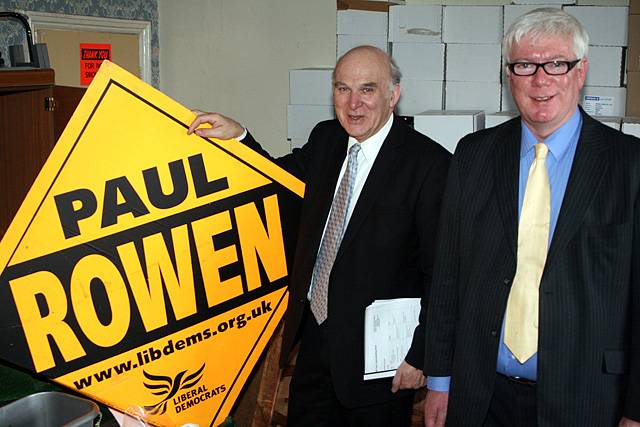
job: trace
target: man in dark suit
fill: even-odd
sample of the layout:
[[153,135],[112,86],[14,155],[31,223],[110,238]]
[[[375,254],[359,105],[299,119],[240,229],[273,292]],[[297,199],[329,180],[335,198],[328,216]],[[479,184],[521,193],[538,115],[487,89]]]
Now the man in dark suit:
[[639,426],[640,412],[640,141],[595,121],[577,105],[588,67],[588,36],[577,20],[560,9],[538,9],[519,18],[506,33],[503,48],[511,91],[521,116],[504,124],[469,135],[460,141],[452,161],[443,203],[436,260],[427,316],[425,370],[430,388],[425,403],[425,425],[476,426]]
[[[424,329],[418,325],[410,349],[393,380],[364,381],[364,311],[374,300],[407,297],[424,297],[431,279],[434,237],[450,155],[441,146],[412,129],[392,113],[400,95],[400,72],[385,52],[365,45],[349,51],[338,62],[334,71],[333,94],[337,119],[320,123],[314,128],[306,145],[277,162],[306,182],[306,193],[299,216],[300,223],[289,289],[290,293],[283,340],[283,362],[288,358],[297,335],[301,337],[301,346],[290,388],[288,426],[409,426],[414,390],[424,385],[422,366],[424,350]],[[237,137],[256,150],[260,148],[238,123],[218,114],[211,113],[198,116],[188,131],[223,139]],[[212,128],[195,128],[207,122]]]

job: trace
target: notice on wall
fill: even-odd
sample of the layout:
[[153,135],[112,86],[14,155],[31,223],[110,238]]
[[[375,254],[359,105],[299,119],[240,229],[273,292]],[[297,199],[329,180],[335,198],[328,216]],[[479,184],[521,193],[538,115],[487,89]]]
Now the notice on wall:
[[80,84],[87,87],[92,81],[104,60],[112,61],[112,51],[111,44],[84,44],[80,44]]
[[111,62],[104,62],[0,243],[0,357],[123,412],[141,407],[150,423],[164,427],[191,423],[216,426],[224,421],[287,306],[286,202],[300,202],[305,184],[240,142],[209,139],[185,133],[195,114]]

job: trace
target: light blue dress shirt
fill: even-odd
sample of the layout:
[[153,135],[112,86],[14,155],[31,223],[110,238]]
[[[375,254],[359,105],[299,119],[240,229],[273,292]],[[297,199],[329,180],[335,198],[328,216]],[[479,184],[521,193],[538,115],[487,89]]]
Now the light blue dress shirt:
[[[549,245],[554,232],[572,165],[582,125],[582,115],[577,107],[576,110],[569,120],[544,141],[549,150],[546,162],[550,185],[551,197],[551,203],[549,239]],[[523,364],[519,363],[504,343],[504,320],[503,322],[497,361],[497,372],[505,375],[525,378],[536,381],[537,376],[537,353]],[[527,126],[522,122],[521,144],[519,178],[519,190],[518,215],[521,211],[529,170],[535,156],[534,145],[538,142]],[[448,392],[450,377],[428,377],[426,386],[431,390]]]

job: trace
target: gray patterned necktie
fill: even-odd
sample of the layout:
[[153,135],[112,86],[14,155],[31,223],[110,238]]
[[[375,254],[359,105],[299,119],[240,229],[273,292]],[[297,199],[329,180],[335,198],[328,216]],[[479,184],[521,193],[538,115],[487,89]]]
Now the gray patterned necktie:
[[310,306],[312,312],[318,324],[322,324],[328,317],[328,290],[329,278],[343,235],[345,227],[345,221],[355,181],[357,170],[357,156],[361,148],[359,143],[355,143],[349,150],[348,160],[346,169],[333,200],[325,232],[314,268],[312,283],[312,292]]

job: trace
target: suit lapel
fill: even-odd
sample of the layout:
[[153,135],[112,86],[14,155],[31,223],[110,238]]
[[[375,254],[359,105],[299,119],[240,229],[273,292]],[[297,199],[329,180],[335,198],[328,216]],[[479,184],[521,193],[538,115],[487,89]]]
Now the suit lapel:
[[605,154],[609,146],[605,136],[601,134],[602,125],[587,115],[583,113],[583,123],[581,132],[558,219],[547,258],[546,268],[553,264],[557,254],[566,246],[582,224],[585,212],[588,208],[595,193],[597,186],[608,167],[608,158]]
[[383,192],[379,190],[385,187],[389,181],[389,177],[393,170],[398,154],[398,148],[402,145],[404,130],[398,121],[402,119],[394,118],[394,123],[381,147],[379,152],[366,180],[352,214],[346,229],[336,258],[336,262],[348,246],[356,234],[362,223],[369,213],[378,197]]
[[514,119],[511,125],[504,130],[504,133],[497,135],[496,147],[497,153],[495,163],[495,168],[496,174],[495,178],[496,192],[499,209],[509,247],[515,259],[516,253],[518,218],[517,214],[518,208],[518,192],[521,132],[520,119]]

